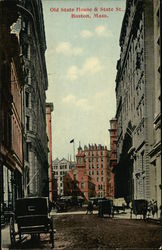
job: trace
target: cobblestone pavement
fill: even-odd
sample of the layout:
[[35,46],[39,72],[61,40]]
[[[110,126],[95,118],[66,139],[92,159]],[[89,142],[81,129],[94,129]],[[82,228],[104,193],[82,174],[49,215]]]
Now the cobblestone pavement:
[[142,248],[153,248],[158,249],[162,243],[162,229],[160,225],[149,223],[139,219],[137,220],[113,218],[100,218],[96,215],[63,215],[55,218],[55,225],[57,232],[55,238],[55,245],[56,249],[107,249],[125,248],[128,249],[135,248],[133,249]]
[[[99,218],[96,213],[91,215],[87,215],[83,212],[74,212],[70,214],[57,214],[53,213],[54,221],[55,228],[57,231],[55,235],[55,249],[93,249],[114,249],[118,248],[123,249],[137,248],[154,249],[158,249],[162,244],[162,229],[160,225],[146,222],[140,219],[130,219],[130,214],[121,214],[112,218]],[[51,245],[49,242],[49,235],[41,235],[41,239],[31,239],[30,236],[24,239],[21,243],[17,243],[15,249],[51,249]],[[9,235],[9,228],[6,228],[6,240],[7,241],[3,240],[3,244],[2,249],[11,249],[9,239],[7,239]]]

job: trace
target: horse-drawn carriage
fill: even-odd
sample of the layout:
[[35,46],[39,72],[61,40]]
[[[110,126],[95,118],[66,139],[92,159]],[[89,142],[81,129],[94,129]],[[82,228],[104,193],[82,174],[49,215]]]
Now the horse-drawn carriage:
[[132,211],[136,216],[138,215],[142,215],[144,220],[145,218],[146,220],[146,217],[148,209],[148,204],[147,200],[143,199],[139,199],[137,200],[133,200],[132,203]]
[[109,217],[113,217],[113,202],[112,200],[104,199],[102,201],[101,199],[98,203],[98,216],[100,217],[104,217],[104,215],[108,215]]
[[[19,240],[21,240],[23,234],[24,235],[30,234],[31,236],[36,235],[40,238],[40,234],[45,233],[45,234],[49,233],[50,235],[50,241],[52,245],[53,248],[54,246],[54,236],[53,223],[53,219],[49,217],[49,209],[48,198],[44,197],[36,197],[32,198],[25,198],[17,199],[15,205],[15,213],[11,216],[10,221],[10,232],[11,246],[15,245],[17,238],[17,236],[19,236]],[[15,229],[17,226],[17,230]]]

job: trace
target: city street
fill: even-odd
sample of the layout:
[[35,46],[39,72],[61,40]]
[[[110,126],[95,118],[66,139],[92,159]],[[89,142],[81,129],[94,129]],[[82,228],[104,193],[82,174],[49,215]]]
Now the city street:
[[144,249],[162,250],[162,176],[161,153],[161,98],[162,4],[162,0],[100,0],[90,1],[24,0],[0,0],[0,229],[0,250],[25,249],[54,249],[58,250],[89,249]]
[[[51,212],[54,219],[54,226],[56,230],[55,237],[55,249],[96,249],[103,248],[107,249],[114,248],[151,248],[158,249],[162,244],[162,229],[160,225],[153,223],[146,222],[139,218],[138,219],[132,218],[134,219],[129,219],[130,214],[129,213],[117,215],[113,218],[99,218],[96,211],[92,214],[86,215],[86,211],[76,211],[72,212],[64,213],[59,213]],[[49,242],[49,237],[46,235],[41,235],[40,241],[37,239],[30,239],[30,236],[24,239],[21,243],[17,243],[15,247],[17,249],[50,249],[51,245]],[[3,249],[11,249],[11,247],[5,243],[3,246]]]

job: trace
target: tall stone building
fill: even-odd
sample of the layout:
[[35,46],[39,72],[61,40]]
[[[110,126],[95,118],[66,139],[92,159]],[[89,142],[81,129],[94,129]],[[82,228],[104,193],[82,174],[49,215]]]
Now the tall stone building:
[[[154,3],[153,8],[154,30],[154,69],[155,73],[154,86],[154,112],[153,116],[154,120],[153,121],[152,128],[154,135],[153,145],[152,145],[149,153],[150,157],[151,168],[152,184],[152,197],[157,203],[158,209],[162,203],[162,176],[161,155],[161,47],[162,25],[162,3],[160,0],[156,0],[152,2]],[[159,211],[159,217],[160,215],[160,209]]]
[[57,195],[60,196],[64,195],[64,176],[68,173],[66,172],[70,171],[75,168],[75,162],[70,162],[72,161],[67,160],[64,158],[60,160],[57,157],[52,163],[53,178],[56,179],[57,185]]
[[49,198],[51,202],[52,202],[54,194],[53,193],[53,189],[52,185],[53,187],[52,174],[52,113],[54,109],[53,103],[46,103],[46,128],[48,139],[48,159],[49,169],[48,173],[49,177]]
[[153,10],[153,0],[126,0],[126,9],[122,25],[120,37],[120,43],[121,53],[117,65],[116,87],[117,109],[116,114],[118,126],[117,137],[117,165],[116,169],[117,189],[117,196],[119,197],[123,196],[129,201],[133,199],[143,199],[152,200],[152,181],[150,160],[149,153],[151,146],[154,142],[154,133],[152,124],[154,120],[154,93],[155,89],[154,84],[155,75],[154,68],[154,33]]
[[114,176],[114,169],[116,168],[117,160],[116,144],[117,142],[117,120],[116,118],[112,118],[110,121],[110,130],[109,128],[110,136],[110,172],[109,189],[109,197],[114,198],[115,196],[115,184],[116,182]]
[[24,82],[24,76],[25,74],[23,66],[23,62],[20,51],[21,47],[18,33],[14,31],[14,23],[18,21],[17,7],[15,1],[0,1],[0,195],[1,217],[3,223],[4,213],[6,211],[13,210],[15,203],[15,199],[22,196],[23,165],[22,142],[22,94]]
[[48,149],[47,145],[46,122],[46,98],[45,91],[47,90],[48,84],[45,57],[46,44],[45,35],[43,15],[42,4],[41,0],[33,0],[29,1],[25,0],[20,0],[18,5],[20,16],[20,21],[21,30],[20,34],[21,52],[24,62],[24,67],[27,74],[24,90],[23,102],[24,128],[23,138],[24,140],[23,148],[24,154],[24,187],[25,195],[29,195],[40,196],[38,195],[48,196],[49,192],[48,187]]
[[42,7],[41,0],[11,0],[13,1],[0,0],[0,199],[2,215],[5,210],[14,210],[15,199],[24,195],[39,195],[48,196],[48,157],[46,127],[46,108],[45,101],[46,99],[45,92],[48,86],[45,59],[44,55],[46,47]]

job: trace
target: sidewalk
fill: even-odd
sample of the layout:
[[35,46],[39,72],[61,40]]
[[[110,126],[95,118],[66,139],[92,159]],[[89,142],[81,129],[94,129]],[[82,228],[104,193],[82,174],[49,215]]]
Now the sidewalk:
[[5,226],[5,227],[1,229],[2,237],[2,250],[6,250],[9,249],[10,243],[11,245],[10,240],[10,236],[9,225]]

